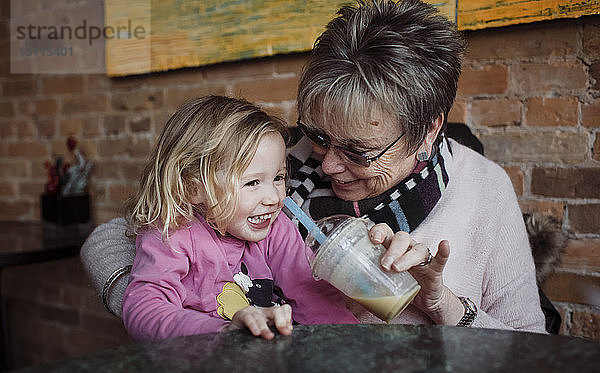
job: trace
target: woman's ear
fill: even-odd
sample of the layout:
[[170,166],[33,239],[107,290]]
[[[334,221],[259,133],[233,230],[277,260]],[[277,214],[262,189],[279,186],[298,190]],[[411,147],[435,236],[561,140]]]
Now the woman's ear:
[[444,114],[440,112],[440,114],[436,119],[432,121],[432,126],[427,134],[423,143],[417,152],[417,160],[420,162],[428,160],[432,152],[432,148],[435,141],[443,125],[444,121]]

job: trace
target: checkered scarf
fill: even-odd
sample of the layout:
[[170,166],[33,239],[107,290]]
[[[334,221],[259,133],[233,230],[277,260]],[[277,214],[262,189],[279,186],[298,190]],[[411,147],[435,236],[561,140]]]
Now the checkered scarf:
[[[288,195],[310,216],[315,220],[335,214],[345,214],[358,217],[367,215],[374,223],[386,222],[394,231],[401,231],[411,232],[425,219],[439,200],[449,181],[442,155],[444,148],[449,148],[447,141],[443,138],[438,148],[427,162],[419,163],[413,172],[398,184],[392,188],[378,196],[355,202],[342,200],[336,197],[331,187],[330,178],[324,174],[321,168],[321,156],[312,153],[310,141],[304,136],[292,149],[288,157],[288,168],[290,176]],[[285,213],[295,222],[304,238],[307,233],[303,226],[284,208]]]

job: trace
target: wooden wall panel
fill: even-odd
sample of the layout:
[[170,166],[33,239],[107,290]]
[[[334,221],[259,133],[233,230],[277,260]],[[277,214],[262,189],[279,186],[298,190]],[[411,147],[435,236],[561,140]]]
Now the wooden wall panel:
[[[353,0],[105,0],[105,23],[113,29],[120,27],[128,27],[123,37],[106,37],[106,67],[109,76],[119,76],[206,65],[222,62],[261,57],[284,53],[308,51],[327,22],[335,16],[335,11],[345,4],[355,4]],[[600,14],[600,0],[498,0],[426,0],[457,24],[459,29],[478,29],[564,17],[577,17],[587,14]],[[136,38],[130,33],[137,28],[144,29],[144,37]]]
[[470,30],[511,25],[559,18],[574,18],[591,14],[600,14],[600,0],[581,0],[577,1],[569,0],[457,0],[457,25],[460,30]]

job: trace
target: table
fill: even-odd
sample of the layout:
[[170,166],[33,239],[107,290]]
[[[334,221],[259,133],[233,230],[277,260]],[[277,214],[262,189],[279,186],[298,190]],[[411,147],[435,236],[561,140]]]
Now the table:
[[[91,223],[63,225],[58,225],[51,223],[27,222],[11,222],[0,222],[0,286],[1,284],[1,272],[4,267],[11,266],[38,263],[78,255],[81,246],[93,228]],[[0,371],[8,370],[7,351],[7,332],[4,305],[0,294]]]
[[25,368],[22,372],[99,372],[202,372],[352,372],[561,372],[597,372],[600,361],[600,344],[573,337],[496,330],[442,326],[390,325],[363,325],[328,325],[296,326],[291,336],[278,335],[270,341],[254,337],[246,330],[181,337],[149,343],[134,344],[66,360],[42,367]]

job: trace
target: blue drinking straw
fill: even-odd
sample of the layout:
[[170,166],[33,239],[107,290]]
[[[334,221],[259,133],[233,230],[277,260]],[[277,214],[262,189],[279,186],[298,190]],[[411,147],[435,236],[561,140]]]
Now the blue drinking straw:
[[323,244],[326,239],[325,235],[305,212],[288,196],[284,200],[284,204],[290,211],[300,222],[313,236],[319,243],[319,244]]

